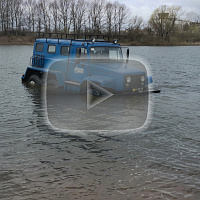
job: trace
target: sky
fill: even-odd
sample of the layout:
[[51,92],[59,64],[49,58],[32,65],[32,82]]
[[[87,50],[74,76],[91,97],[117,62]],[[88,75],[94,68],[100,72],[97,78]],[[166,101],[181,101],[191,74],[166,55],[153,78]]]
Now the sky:
[[161,5],[170,5],[168,6],[176,5],[181,6],[184,11],[187,12],[191,12],[191,11],[195,12],[200,15],[200,0],[111,0],[112,2],[117,1],[121,4],[125,4],[130,10],[133,16],[141,16],[146,21],[148,21],[153,11]]

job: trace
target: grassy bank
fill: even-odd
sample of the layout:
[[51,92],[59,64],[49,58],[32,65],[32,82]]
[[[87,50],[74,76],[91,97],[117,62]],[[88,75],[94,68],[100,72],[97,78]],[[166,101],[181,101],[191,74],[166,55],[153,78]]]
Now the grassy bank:
[[200,42],[187,41],[187,42],[176,37],[172,37],[168,40],[166,40],[163,38],[151,36],[144,36],[146,37],[141,37],[136,40],[129,40],[128,38],[120,40],[120,44],[124,45],[135,46],[200,46]]
[[9,36],[2,36],[4,37],[0,37],[0,45],[33,45],[35,40],[35,38],[30,36],[13,36],[7,37]]
[[[127,39],[123,39],[119,40],[119,43],[123,46],[200,46],[200,42],[186,42],[174,40],[173,39],[170,41],[163,40],[162,38],[150,37],[147,37],[143,38],[138,39],[140,40],[131,41]],[[2,36],[1,38],[0,36],[0,45],[33,45],[35,40],[35,37],[29,36],[9,36],[11,37],[6,36]]]

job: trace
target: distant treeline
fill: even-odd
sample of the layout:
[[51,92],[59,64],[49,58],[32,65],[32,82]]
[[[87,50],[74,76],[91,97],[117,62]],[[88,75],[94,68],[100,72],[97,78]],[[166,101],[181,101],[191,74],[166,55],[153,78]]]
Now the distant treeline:
[[0,0],[0,35],[5,36],[21,36],[29,35],[36,32],[49,32],[74,33],[78,34],[82,33],[87,34],[106,34],[121,37],[125,42],[140,43],[148,44],[152,42],[171,43],[177,40],[177,42],[200,42],[200,27],[198,21],[200,18],[196,13],[192,12],[188,14],[188,19],[181,20],[183,13],[180,6],[161,6],[155,9],[151,17],[148,22],[145,22],[142,17],[134,16],[126,5],[116,2],[112,3],[106,0]]
[[105,33],[110,34],[114,32],[116,34],[120,34],[122,30],[126,30],[127,21],[130,13],[128,8],[124,5],[117,2],[113,3],[108,2],[104,0],[94,0],[90,1],[84,0],[38,0],[0,0],[0,14],[1,32],[8,33],[12,31],[21,32],[21,31],[38,32],[42,31],[47,32],[55,32],[62,31],[67,33],[72,32],[77,33],[86,32]]

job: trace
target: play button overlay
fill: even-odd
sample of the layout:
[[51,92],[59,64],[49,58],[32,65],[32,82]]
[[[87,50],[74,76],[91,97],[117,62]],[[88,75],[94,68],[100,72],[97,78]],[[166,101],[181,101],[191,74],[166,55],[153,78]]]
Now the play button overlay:
[[[89,65],[84,66],[85,73],[74,73],[74,65],[71,60],[70,63],[63,61],[53,63],[49,69],[52,73],[56,73],[56,76],[47,76],[48,79],[42,99],[46,108],[46,114],[47,120],[43,122],[48,123],[53,130],[60,131],[61,129],[61,134],[65,132],[74,134],[80,133],[81,134],[96,133],[94,132],[109,134],[119,134],[119,133],[137,129],[147,124],[149,105],[153,105],[149,103],[149,93],[134,93],[131,88],[131,92],[127,92],[125,81],[126,79],[120,83],[119,79],[113,78],[118,76],[111,73],[105,73],[105,78],[101,72],[101,76],[92,76],[83,77],[88,74],[87,70],[89,70]],[[72,80],[66,83],[66,65],[69,73],[73,72],[76,76],[72,77]],[[63,83],[63,87],[57,87],[53,85],[54,77],[59,77],[59,80]],[[33,96],[35,102],[39,102],[40,94]],[[106,62],[104,68],[102,62],[99,66],[103,69],[108,67]],[[106,88],[107,87],[117,91],[119,90],[119,92],[115,93]],[[134,62],[132,65],[129,60],[130,67],[138,63]],[[75,82],[74,77],[76,77],[79,83]],[[41,115],[37,113],[40,120]],[[96,63],[91,63],[92,66]],[[134,79],[132,79],[132,80],[134,84]],[[88,81],[83,81],[88,79]],[[110,85],[106,84],[110,83]]]
[[112,96],[113,96],[113,94],[105,89],[94,83],[90,81],[87,81],[87,110],[91,109],[92,108],[100,103],[104,101]]

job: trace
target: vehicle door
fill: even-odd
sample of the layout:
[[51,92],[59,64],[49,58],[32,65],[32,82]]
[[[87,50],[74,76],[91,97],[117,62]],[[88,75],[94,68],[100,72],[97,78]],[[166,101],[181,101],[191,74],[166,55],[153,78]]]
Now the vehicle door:
[[67,72],[67,80],[69,80],[81,83],[84,79],[90,72],[89,73],[88,62],[88,52],[86,47],[79,46],[81,47],[76,46],[76,48],[74,45],[74,55],[75,53],[74,59],[69,61],[70,64],[69,65]]

